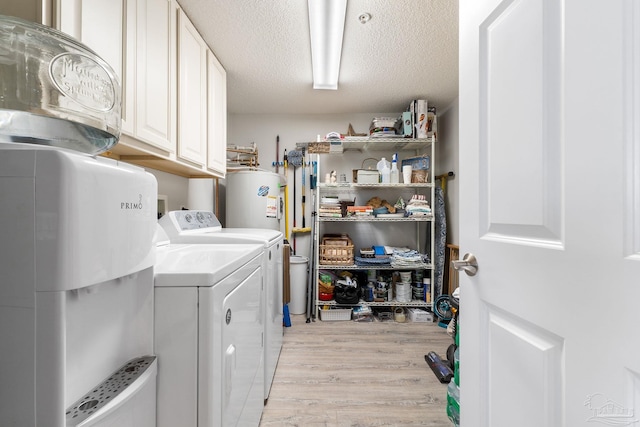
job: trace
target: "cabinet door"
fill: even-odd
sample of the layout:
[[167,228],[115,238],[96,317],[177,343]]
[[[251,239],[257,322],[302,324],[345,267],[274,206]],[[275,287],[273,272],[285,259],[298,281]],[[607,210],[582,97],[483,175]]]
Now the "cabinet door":
[[175,37],[171,2],[166,0],[135,0],[136,5],[134,62],[135,84],[135,137],[143,141],[170,152],[175,151],[175,82],[175,64],[174,45],[172,41]]
[[205,165],[206,159],[206,44],[182,10],[179,10],[178,21],[178,153],[179,158],[201,165]]
[[224,177],[226,170],[227,123],[226,77],[226,72],[212,52],[208,50],[207,55],[208,85],[207,116],[208,114],[208,145],[207,166],[209,170],[219,173]]
[[136,73],[135,75],[136,51],[137,5],[135,0],[127,0],[126,5],[125,16],[124,65],[122,81],[122,106],[121,110],[122,126],[122,133],[135,137],[135,83]]
[[59,15],[57,25],[58,29],[74,37],[93,50],[112,67],[121,83],[123,75],[123,67],[124,13],[124,0],[60,0],[59,5]]

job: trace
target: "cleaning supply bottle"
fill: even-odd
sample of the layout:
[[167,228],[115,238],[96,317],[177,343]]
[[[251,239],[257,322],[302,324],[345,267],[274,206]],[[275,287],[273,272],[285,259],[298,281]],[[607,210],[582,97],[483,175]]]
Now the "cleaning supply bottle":
[[390,174],[390,183],[395,184],[399,183],[399,171],[397,165],[397,153],[393,154],[392,163]]
[[380,182],[383,183],[390,183],[390,168],[389,163],[384,156],[377,164],[377,170],[379,171],[380,177]]

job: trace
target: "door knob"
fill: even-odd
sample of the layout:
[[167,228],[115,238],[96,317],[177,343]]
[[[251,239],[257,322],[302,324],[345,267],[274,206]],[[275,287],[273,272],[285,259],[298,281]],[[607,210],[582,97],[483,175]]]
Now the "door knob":
[[463,260],[455,260],[451,261],[452,265],[455,270],[463,270],[466,274],[470,276],[474,276],[477,272],[478,268],[477,259],[473,254],[468,253],[464,255]]

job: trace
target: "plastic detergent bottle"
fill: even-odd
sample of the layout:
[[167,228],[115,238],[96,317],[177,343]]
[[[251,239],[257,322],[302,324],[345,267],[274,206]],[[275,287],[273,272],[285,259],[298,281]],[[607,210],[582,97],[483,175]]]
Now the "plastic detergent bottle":
[[377,164],[377,170],[379,171],[380,177],[380,182],[385,183],[390,183],[390,168],[389,163],[384,156]]
[[391,167],[390,176],[390,183],[399,183],[399,171],[397,165],[397,154],[396,152],[393,156]]

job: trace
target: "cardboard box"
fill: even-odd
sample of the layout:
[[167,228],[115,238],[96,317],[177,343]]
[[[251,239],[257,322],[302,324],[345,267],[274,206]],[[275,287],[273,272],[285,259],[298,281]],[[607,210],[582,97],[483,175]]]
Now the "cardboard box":
[[407,315],[408,319],[412,322],[421,322],[425,323],[429,322],[433,322],[433,313],[429,312],[422,308],[412,307],[407,307]]
[[429,170],[430,166],[430,156],[421,156],[419,157],[415,157],[403,159],[401,162],[402,166],[408,165],[412,165],[412,170]]

